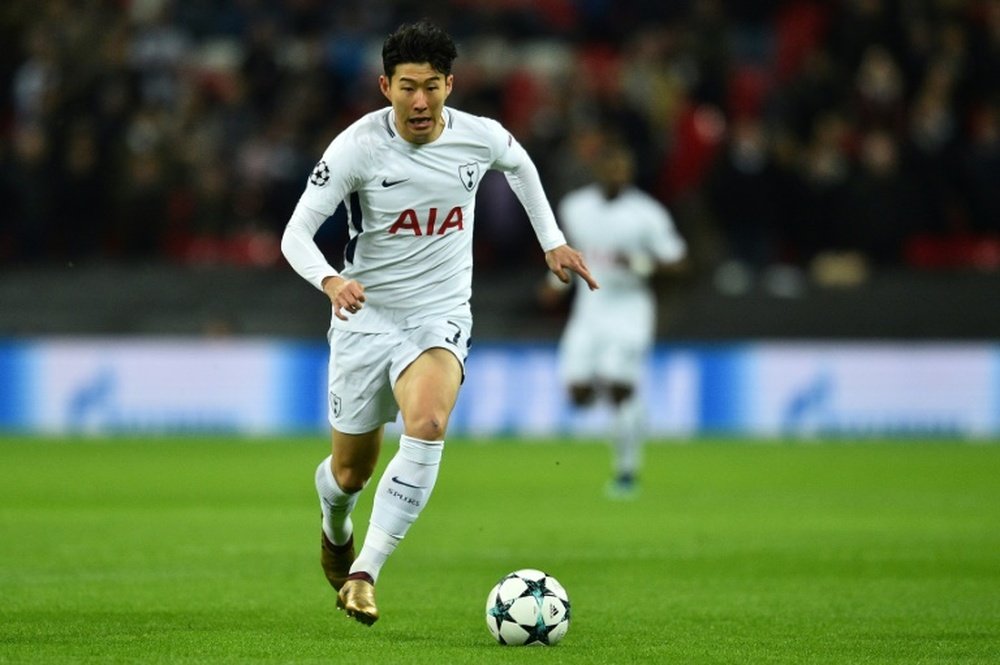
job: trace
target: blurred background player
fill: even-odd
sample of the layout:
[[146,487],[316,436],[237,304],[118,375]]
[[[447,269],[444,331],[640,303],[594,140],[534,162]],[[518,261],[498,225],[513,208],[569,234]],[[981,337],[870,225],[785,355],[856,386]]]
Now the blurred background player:
[[[622,143],[610,138],[603,145],[594,163],[595,182],[568,193],[558,205],[558,218],[569,241],[587,255],[593,276],[603,285],[599,292],[576,288],[571,313],[559,344],[560,368],[573,405],[584,408],[606,399],[613,409],[612,449],[614,477],[606,489],[613,498],[629,498],[636,495],[644,432],[644,409],[637,389],[654,342],[656,325],[656,298],[650,282],[654,274],[677,271],[686,254],[686,243],[679,235],[665,206],[633,184],[635,165],[632,152]],[[568,287],[550,278],[543,292],[543,300],[552,304]]]
[[[464,364],[471,339],[472,242],[476,192],[487,169],[502,170],[527,213],[550,270],[565,283],[571,270],[597,288],[579,252],[567,246],[544,192],[538,173],[526,151],[498,122],[445,107],[453,85],[452,64],[458,53],[451,37],[437,26],[426,21],[403,25],[385,39],[382,51],[384,72],[378,83],[390,106],[364,115],[329,143],[285,229],[281,248],[294,270],[328,296],[332,306],[329,373],[329,420],[332,427],[332,453],[317,467],[316,482],[322,513],[321,563],[328,581],[338,592],[338,607],[367,626],[380,618],[373,590],[381,569],[429,500],[437,477],[448,422],[464,376]],[[394,422],[401,413],[403,430],[398,449],[377,483],[369,525],[361,551],[355,556],[351,512],[377,466],[385,424]],[[342,273],[330,266],[313,238],[318,230],[345,200],[350,210],[350,236]]]

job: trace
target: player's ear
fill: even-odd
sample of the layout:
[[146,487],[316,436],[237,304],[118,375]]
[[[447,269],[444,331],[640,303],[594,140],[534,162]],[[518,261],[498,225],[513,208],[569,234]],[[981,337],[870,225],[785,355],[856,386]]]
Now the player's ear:
[[453,85],[453,81],[454,77],[452,74],[447,75],[445,83],[446,97],[451,93]]
[[391,85],[389,78],[384,75],[379,75],[379,86],[382,93],[385,97],[391,101],[390,90]]

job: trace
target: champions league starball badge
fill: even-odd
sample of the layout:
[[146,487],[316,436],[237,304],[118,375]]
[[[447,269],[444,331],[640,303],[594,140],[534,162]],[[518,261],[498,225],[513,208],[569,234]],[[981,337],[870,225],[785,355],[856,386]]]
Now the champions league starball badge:
[[324,160],[318,162],[310,176],[309,181],[312,184],[318,187],[323,187],[330,181],[330,171],[328,166]]

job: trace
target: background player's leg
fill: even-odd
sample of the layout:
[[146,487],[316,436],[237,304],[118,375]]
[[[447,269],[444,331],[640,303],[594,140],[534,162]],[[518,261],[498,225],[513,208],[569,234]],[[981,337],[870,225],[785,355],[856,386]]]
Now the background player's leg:
[[643,418],[642,405],[632,386],[623,384],[614,384],[608,388],[614,411],[612,437],[614,480],[612,492],[622,495],[633,493],[636,488],[636,480],[642,463],[643,429]]
[[388,464],[377,486],[370,523],[363,547],[351,569],[352,573],[364,572],[376,580],[383,565],[427,503],[437,478],[447,424],[460,387],[462,372],[460,363],[447,349],[433,348],[424,352],[400,374],[394,389],[403,419],[404,429],[398,452]]

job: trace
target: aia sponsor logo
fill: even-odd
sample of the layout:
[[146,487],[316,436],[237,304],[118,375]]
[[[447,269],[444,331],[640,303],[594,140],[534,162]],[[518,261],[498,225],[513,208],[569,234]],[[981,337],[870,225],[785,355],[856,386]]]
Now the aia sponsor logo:
[[413,209],[408,209],[401,212],[396,221],[389,227],[388,234],[411,234],[415,236],[422,236],[443,235],[451,230],[458,231],[464,230],[464,218],[461,206],[456,206],[446,213],[443,219],[439,219],[440,213],[438,208],[432,208],[423,216]]

